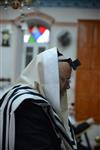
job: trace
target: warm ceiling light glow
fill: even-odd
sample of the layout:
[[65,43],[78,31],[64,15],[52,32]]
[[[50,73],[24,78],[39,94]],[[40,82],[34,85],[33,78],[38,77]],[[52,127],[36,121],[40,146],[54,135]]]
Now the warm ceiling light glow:
[[[28,7],[26,6],[30,7],[32,4],[32,0],[0,0],[0,6],[6,7],[9,6],[13,8],[13,9],[17,9],[22,8],[25,6]],[[34,0],[35,2],[38,0]]]

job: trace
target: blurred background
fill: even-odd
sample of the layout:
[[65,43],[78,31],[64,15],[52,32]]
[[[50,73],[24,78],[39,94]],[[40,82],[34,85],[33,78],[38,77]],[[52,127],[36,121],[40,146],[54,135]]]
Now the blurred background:
[[74,102],[75,104],[75,119],[79,122],[87,119],[91,117],[94,119],[95,123],[92,127],[87,130],[88,136],[92,147],[95,147],[95,138],[100,136],[100,73],[100,0],[37,0],[0,0],[0,98],[4,91],[4,90],[13,84],[27,64],[39,53],[53,47],[58,47],[59,51],[63,53],[67,58],[71,57],[73,60],[78,57],[81,61],[81,65],[78,70],[77,73],[73,72],[71,80],[71,87],[68,93],[68,105]]

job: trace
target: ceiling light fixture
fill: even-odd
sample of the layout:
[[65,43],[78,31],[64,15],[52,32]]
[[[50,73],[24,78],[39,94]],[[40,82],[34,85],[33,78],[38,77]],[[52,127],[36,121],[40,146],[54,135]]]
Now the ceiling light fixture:
[[[10,7],[14,9],[18,9],[24,7],[24,6],[28,7],[32,5],[32,0],[0,0],[0,6],[5,8]],[[38,0],[34,0],[35,2]]]

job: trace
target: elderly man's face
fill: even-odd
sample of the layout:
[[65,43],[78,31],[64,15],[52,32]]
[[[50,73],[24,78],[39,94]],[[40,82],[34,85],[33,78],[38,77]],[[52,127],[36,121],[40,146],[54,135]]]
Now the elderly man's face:
[[60,85],[60,96],[63,96],[67,88],[68,90],[70,87],[70,79],[72,70],[70,66],[67,62],[59,62],[59,71]]

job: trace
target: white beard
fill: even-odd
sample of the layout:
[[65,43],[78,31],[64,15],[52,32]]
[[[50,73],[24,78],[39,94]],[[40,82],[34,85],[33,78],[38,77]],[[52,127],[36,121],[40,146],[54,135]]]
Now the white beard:
[[61,101],[61,112],[60,117],[62,120],[64,124],[66,130],[70,138],[71,138],[71,135],[69,131],[70,131],[68,123],[68,106],[67,101],[68,103],[67,98],[67,93],[65,92],[66,93],[62,96]]

